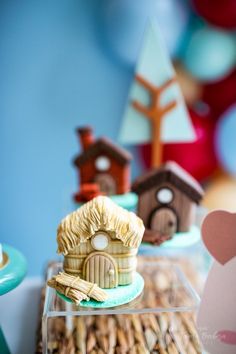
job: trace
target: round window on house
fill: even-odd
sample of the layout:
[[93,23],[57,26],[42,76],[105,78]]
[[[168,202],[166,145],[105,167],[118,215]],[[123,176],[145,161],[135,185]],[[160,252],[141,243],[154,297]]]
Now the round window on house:
[[171,189],[167,188],[160,188],[162,189],[158,190],[156,195],[158,202],[163,203],[161,204],[166,204],[170,203],[173,199],[173,193]]
[[95,161],[95,165],[97,169],[97,170],[101,171],[105,171],[109,169],[110,167],[110,160],[105,156],[102,156],[98,157]]
[[106,234],[102,233],[98,233],[92,237],[91,243],[93,248],[97,250],[103,250],[107,248],[109,241],[108,236]]

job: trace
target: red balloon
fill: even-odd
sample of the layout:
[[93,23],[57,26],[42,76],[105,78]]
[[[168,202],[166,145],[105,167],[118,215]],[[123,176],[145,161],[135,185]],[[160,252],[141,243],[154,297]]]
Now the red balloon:
[[[191,143],[181,143],[165,144],[163,152],[163,161],[174,160],[199,181],[203,181],[212,175],[217,170],[217,161],[214,150],[214,131],[216,120],[208,113],[204,115],[196,111],[190,111],[191,118],[196,134],[196,141]],[[141,147],[141,155],[145,165],[145,167],[150,168],[150,157],[151,147],[149,143]]]
[[218,117],[229,107],[236,102],[236,68],[233,72],[224,79],[216,82],[207,84],[203,87],[202,100],[209,105],[213,113]]
[[217,26],[224,28],[231,29],[236,29],[236,0],[192,0],[193,5],[197,12],[201,16],[205,19],[210,23]]

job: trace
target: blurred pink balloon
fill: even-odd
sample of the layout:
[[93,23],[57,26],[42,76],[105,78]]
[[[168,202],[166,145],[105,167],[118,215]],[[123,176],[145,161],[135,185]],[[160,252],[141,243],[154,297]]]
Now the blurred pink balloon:
[[[164,161],[173,160],[179,164],[199,181],[204,181],[216,171],[217,167],[217,161],[214,149],[214,143],[215,121],[209,113],[203,113],[191,110],[189,112],[196,135],[196,141],[189,143],[176,143],[164,144],[163,159]],[[149,143],[140,147],[141,156],[146,167],[150,168],[150,159],[151,147]]]
[[211,83],[206,83],[203,87],[203,95],[202,100],[210,106],[212,111],[217,118],[220,115],[236,101],[236,69],[226,77],[218,81]]

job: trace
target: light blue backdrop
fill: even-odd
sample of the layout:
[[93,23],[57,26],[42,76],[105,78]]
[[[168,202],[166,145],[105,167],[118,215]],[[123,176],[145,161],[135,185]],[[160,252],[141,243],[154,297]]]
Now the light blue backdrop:
[[[0,8],[0,79],[1,162],[1,178],[0,182],[1,208],[0,241],[14,246],[23,251],[28,261],[30,275],[39,274],[42,270],[48,259],[55,258],[56,244],[56,228],[60,220],[72,207],[70,197],[77,187],[76,174],[70,160],[78,153],[79,147],[74,130],[76,126],[90,123],[95,127],[96,135],[106,134],[113,139],[117,138],[120,122],[133,72],[110,56],[103,43],[98,13],[100,0],[32,1],[1,1]],[[135,164],[134,175],[138,173],[139,167]]]

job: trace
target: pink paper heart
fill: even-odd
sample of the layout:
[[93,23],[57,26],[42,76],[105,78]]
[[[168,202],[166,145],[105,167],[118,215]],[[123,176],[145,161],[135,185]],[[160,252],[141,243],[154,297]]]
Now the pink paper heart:
[[215,259],[223,265],[229,261],[236,256],[236,213],[231,213],[224,211],[214,211],[208,214],[203,223],[202,228],[202,238],[204,243],[208,250]]

